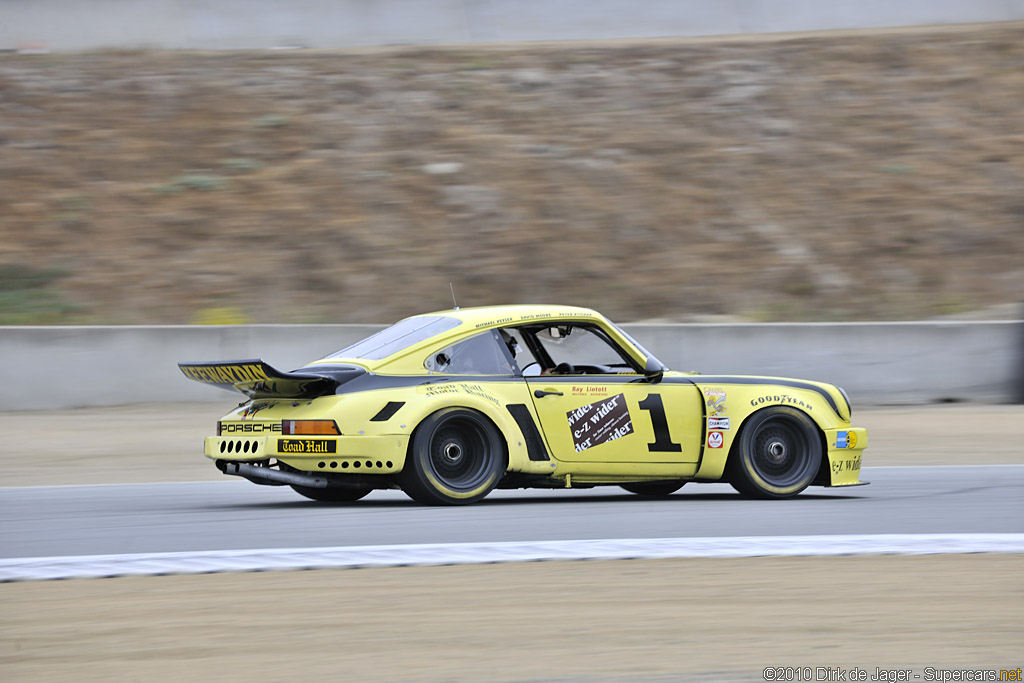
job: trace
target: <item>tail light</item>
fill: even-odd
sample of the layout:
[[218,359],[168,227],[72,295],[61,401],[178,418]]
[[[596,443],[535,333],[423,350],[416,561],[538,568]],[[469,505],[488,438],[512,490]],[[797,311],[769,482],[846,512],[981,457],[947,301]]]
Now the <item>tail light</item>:
[[287,435],[341,435],[339,428],[334,420],[282,420],[282,434]]
[[222,425],[221,421],[217,421],[217,430],[216,435],[221,437],[222,433]]

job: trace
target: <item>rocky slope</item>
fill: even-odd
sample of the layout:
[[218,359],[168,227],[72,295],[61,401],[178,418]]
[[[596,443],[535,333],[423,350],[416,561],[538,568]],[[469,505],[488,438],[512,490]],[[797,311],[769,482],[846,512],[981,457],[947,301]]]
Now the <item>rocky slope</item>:
[[1020,301],[1024,280],[1024,26],[1005,24],[945,29],[738,39],[379,50],[363,52],[111,53],[0,56],[0,323],[387,322],[404,315],[450,306],[449,281],[463,306],[509,302],[562,302],[596,307],[618,319],[848,320],[924,318]]

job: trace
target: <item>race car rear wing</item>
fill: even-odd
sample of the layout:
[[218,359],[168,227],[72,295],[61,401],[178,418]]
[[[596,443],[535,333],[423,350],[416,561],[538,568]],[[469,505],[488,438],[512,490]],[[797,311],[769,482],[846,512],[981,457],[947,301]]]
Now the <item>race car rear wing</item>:
[[215,386],[230,391],[238,391],[251,398],[311,398],[335,393],[338,386],[365,373],[364,369],[349,365],[332,365],[289,372],[278,371],[261,359],[177,363],[186,377],[198,382]]

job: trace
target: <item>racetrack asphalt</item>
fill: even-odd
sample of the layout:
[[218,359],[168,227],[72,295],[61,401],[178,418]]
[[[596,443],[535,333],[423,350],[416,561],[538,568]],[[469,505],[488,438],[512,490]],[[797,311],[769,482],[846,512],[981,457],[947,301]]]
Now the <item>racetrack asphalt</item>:
[[29,487],[0,489],[0,558],[267,548],[301,548],[400,544],[740,536],[971,533],[1024,533],[1024,465],[865,468],[861,477],[870,485],[840,489],[812,488],[794,499],[781,501],[746,500],[723,484],[690,484],[665,499],[645,499],[613,487],[566,490],[497,491],[475,507],[419,507],[398,491],[378,491],[355,503],[327,504],[306,500],[286,487],[260,487],[241,481],[137,484],[102,486]]

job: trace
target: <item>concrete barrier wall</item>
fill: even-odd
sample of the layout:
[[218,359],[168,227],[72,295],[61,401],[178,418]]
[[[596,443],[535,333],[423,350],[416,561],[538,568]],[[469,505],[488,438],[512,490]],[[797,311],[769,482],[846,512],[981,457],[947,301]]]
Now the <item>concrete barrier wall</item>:
[[288,46],[327,48],[405,44],[447,44],[516,41],[637,38],[865,28],[1017,20],[1024,19],[1024,0],[859,0],[855,2],[824,2],[817,0],[642,0],[453,0],[129,0],[0,0],[0,50],[42,45],[51,50],[79,50],[103,48],[254,49]]
[[[632,335],[672,368],[706,373],[758,374],[824,380],[844,386],[856,404],[923,403],[948,400],[963,401],[1008,402],[1016,397],[1024,348],[1024,322],[915,322],[907,323],[821,324],[647,325],[625,325]],[[0,327],[0,411],[72,408],[150,402],[241,400],[239,396],[187,380],[175,366],[178,361],[262,358],[281,370],[289,370],[326,355],[376,331],[380,326],[358,325],[281,326],[257,325],[245,326],[105,327]]]

